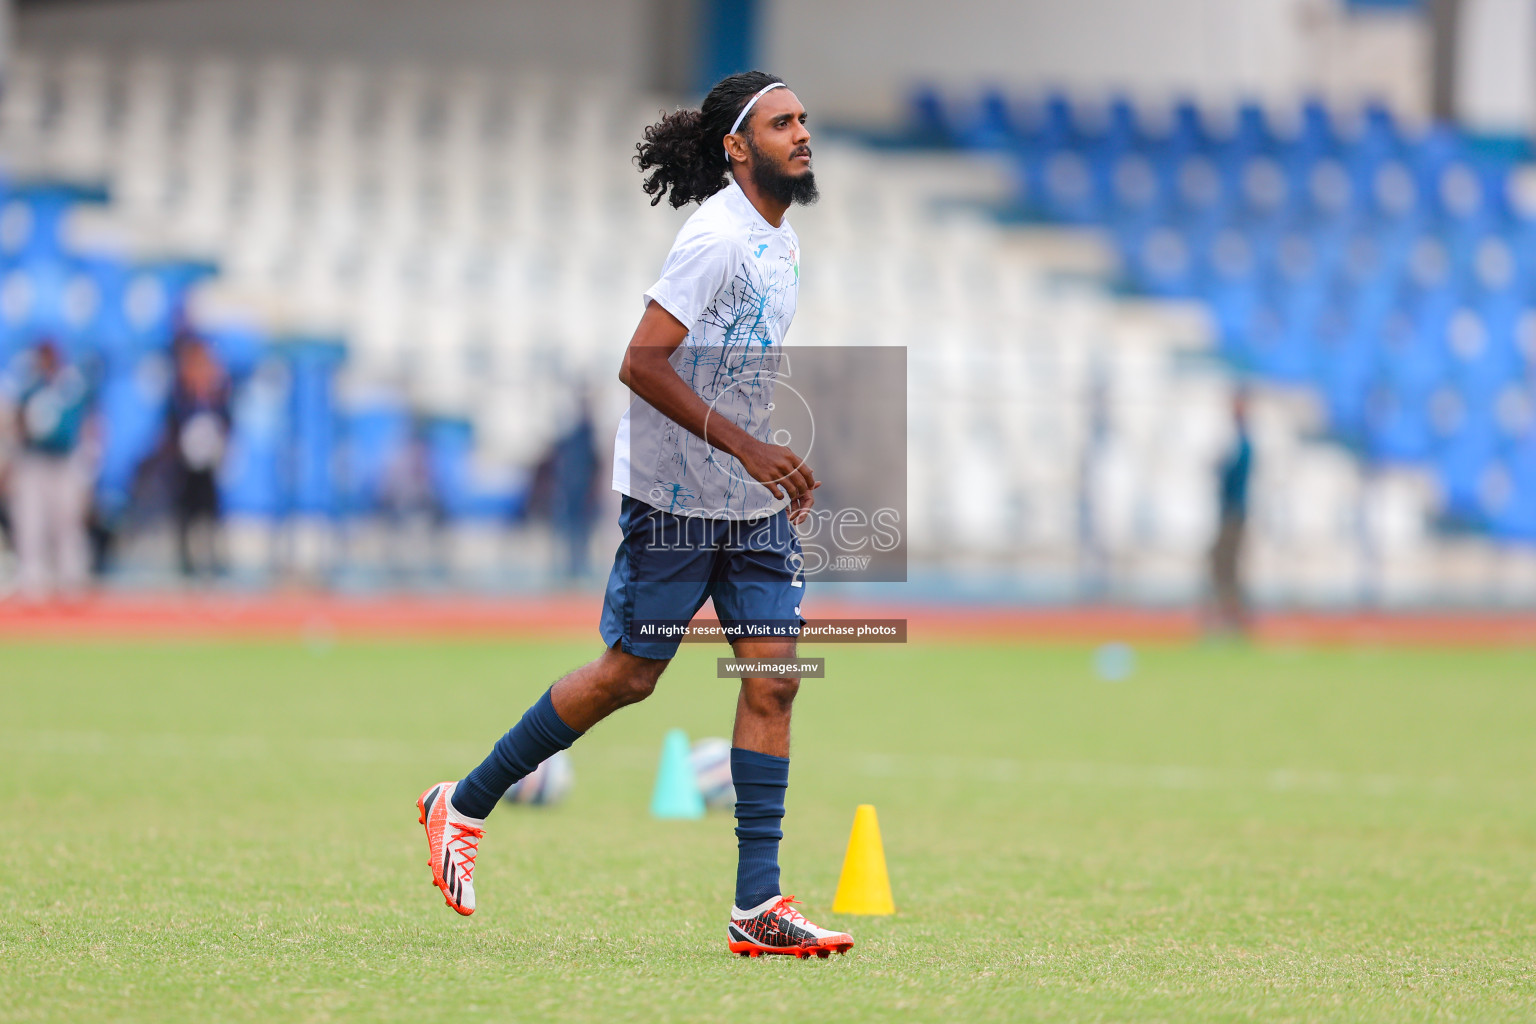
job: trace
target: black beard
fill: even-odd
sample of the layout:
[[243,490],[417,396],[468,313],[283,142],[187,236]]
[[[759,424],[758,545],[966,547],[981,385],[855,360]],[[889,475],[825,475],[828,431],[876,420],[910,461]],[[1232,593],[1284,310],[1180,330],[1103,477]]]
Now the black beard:
[[786,173],[780,165],[774,164],[749,141],[748,145],[753,157],[751,179],[759,191],[776,201],[788,205],[812,205],[819,199],[819,191],[812,172],[808,169],[798,176]]

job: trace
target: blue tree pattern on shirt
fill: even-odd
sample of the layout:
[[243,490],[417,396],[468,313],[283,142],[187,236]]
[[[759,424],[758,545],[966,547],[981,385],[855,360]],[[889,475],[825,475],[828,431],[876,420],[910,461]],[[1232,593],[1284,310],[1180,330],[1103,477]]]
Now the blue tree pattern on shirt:
[[[793,290],[797,283],[792,260],[785,259],[775,273],[751,273],[748,267],[734,276],[700,317],[672,359],[675,370],[711,408],[711,418],[724,415],[756,439],[768,441],[774,385],[781,366],[781,343],[774,329],[792,315]],[[750,479],[739,460],[669,421],[659,447],[654,504],[671,512],[747,512],[767,503],[761,486]],[[700,495],[725,494],[722,510],[699,507]]]

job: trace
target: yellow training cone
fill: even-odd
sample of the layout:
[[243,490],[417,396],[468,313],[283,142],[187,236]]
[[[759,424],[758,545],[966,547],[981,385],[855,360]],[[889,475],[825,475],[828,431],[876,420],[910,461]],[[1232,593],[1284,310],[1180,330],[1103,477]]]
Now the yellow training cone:
[[858,805],[832,909],[834,913],[874,915],[890,915],[895,911],[875,807],[871,805]]

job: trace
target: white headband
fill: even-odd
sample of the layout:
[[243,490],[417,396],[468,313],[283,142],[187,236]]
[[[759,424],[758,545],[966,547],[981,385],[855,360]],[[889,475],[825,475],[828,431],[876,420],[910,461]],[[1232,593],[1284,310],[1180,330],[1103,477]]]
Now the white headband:
[[[744,106],[736,118],[731,129],[727,134],[735,134],[752,108],[759,99],[768,92],[777,88],[786,87],[784,82],[775,82],[764,87],[755,94]],[[731,163],[730,153],[726,147],[727,166]]]

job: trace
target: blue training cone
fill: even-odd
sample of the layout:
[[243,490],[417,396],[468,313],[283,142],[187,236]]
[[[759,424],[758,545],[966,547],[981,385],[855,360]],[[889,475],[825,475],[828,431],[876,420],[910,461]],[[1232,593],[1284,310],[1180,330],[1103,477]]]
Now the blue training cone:
[[664,740],[658,773],[651,803],[651,814],[657,819],[699,819],[705,815],[705,805],[690,758],[690,746],[686,733],[681,729],[674,728],[668,731]]

